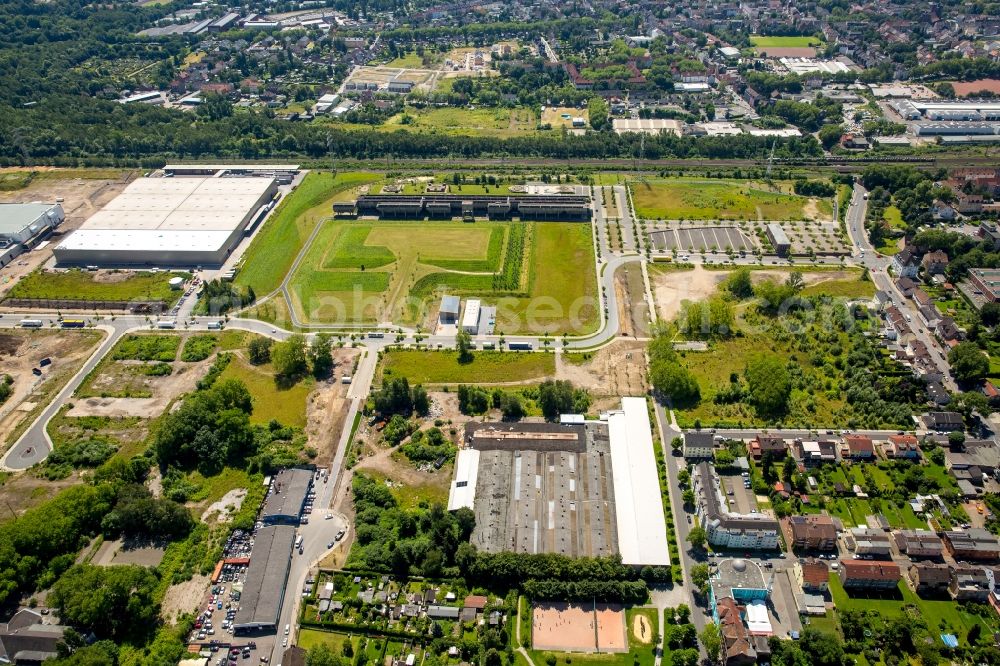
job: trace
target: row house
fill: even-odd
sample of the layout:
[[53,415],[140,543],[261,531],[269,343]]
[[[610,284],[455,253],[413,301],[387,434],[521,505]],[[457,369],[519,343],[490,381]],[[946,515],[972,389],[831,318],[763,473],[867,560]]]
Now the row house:
[[770,455],[775,458],[783,458],[787,455],[788,449],[785,439],[777,436],[758,434],[749,444],[749,452],[755,461],[761,461],[765,455]]
[[900,530],[892,534],[893,541],[899,554],[914,558],[941,559],[944,553],[944,546],[937,534],[928,530],[914,530]]
[[997,537],[984,529],[975,528],[961,531],[957,530],[943,532],[943,538],[948,551],[954,559],[981,561],[1000,561],[1000,542]]
[[895,562],[886,561],[842,560],[839,567],[839,573],[842,585],[846,589],[889,589],[896,588],[901,578],[901,569]]
[[875,455],[874,443],[870,437],[852,434],[844,436],[841,450],[842,458],[858,461],[869,461],[874,459]]
[[821,560],[812,558],[798,561],[793,565],[793,573],[797,583],[804,592],[821,594],[827,592],[829,588],[829,570],[827,564]]
[[790,516],[783,521],[782,525],[784,529],[787,542],[796,550],[814,550],[831,551],[837,549],[837,531],[832,518],[827,515],[815,514],[797,515]]
[[836,451],[837,447],[836,442],[830,441],[804,441],[798,439],[794,440],[790,449],[792,456],[806,467],[811,467],[819,465],[826,462],[836,462],[837,458]]
[[889,436],[887,440],[883,445],[883,453],[887,458],[916,460],[920,459],[919,443],[915,435],[909,434],[895,434]]

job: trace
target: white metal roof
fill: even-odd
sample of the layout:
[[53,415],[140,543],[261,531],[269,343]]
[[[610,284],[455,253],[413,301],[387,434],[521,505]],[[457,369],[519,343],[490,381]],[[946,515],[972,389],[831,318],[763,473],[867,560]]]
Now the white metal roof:
[[124,251],[203,251],[214,252],[223,246],[232,233],[231,231],[185,231],[154,229],[115,230],[95,229],[78,229],[63,241],[58,247],[63,250]]
[[463,507],[474,509],[475,498],[480,456],[480,451],[476,449],[466,448],[458,451],[455,466],[454,477],[449,491],[448,510],[452,511]]
[[752,634],[769,635],[773,633],[772,625],[769,619],[766,605],[764,601],[759,599],[752,601],[746,605],[746,619],[748,631]]
[[630,565],[670,565],[662,498],[646,402],[642,397],[623,397],[622,410],[610,414],[608,418],[619,549],[623,563]]
[[470,327],[477,327],[479,322],[481,303],[479,299],[468,299],[466,302],[466,306],[462,321],[463,328]]

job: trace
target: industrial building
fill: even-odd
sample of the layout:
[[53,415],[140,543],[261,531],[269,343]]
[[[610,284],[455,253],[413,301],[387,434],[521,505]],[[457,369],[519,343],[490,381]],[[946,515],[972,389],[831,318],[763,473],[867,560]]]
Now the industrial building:
[[261,513],[261,522],[271,525],[277,524],[298,525],[301,514],[308,494],[311,489],[313,480],[313,472],[307,469],[292,468],[281,470],[273,479]]
[[444,295],[441,300],[441,304],[439,310],[439,320],[441,324],[457,324],[460,308],[460,297],[452,295]]
[[651,118],[647,119],[635,118],[616,118],[612,120],[613,129],[616,134],[633,133],[659,134],[664,132],[672,134],[676,136],[680,136],[682,132],[682,123],[675,119],[655,119]]
[[694,486],[697,497],[697,514],[701,524],[706,530],[709,542],[714,546],[726,548],[751,549],[777,549],[779,525],[776,519],[758,513],[752,514],[739,514],[729,512],[725,497],[720,488],[720,482],[711,463],[706,461],[697,465],[694,480]]
[[41,203],[1,203],[0,208],[0,267],[5,266],[16,257],[31,249],[64,221],[65,215],[61,205]]
[[174,266],[221,265],[243,237],[244,231],[263,217],[277,190],[276,179],[269,177],[154,177],[137,179],[118,196],[59,244],[54,251],[57,262],[62,265],[135,266]]
[[234,633],[275,630],[284,596],[294,542],[296,537],[294,527],[287,525],[264,526],[257,531],[238,608],[233,625]]
[[476,512],[476,524],[470,541],[480,552],[556,553],[576,557],[620,554],[625,565],[670,565],[662,500],[645,399],[624,397],[622,409],[609,414],[607,422],[555,423],[520,422],[516,423],[471,422],[466,425],[465,447],[459,451],[449,495],[449,511],[465,507]]
[[467,299],[465,309],[462,319],[462,330],[471,335],[476,335],[479,329],[479,324],[481,305],[481,301],[477,299]]
[[504,219],[584,221],[591,219],[590,197],[574,195],[474,195],[432,194],[416,196],[390,194],[362,195],[356,201],[336,202],[333,206],[334,214],[346,216],[374,216],[389,219],[460,218],[467,219],[486,217],[492,219]]
[[666,566],[670,564],[663,505],[646,400],[640,397],[622,397],[622,410],[610,413],[608,419],[615,498],[619,550],[624,564],[639,566],[652,565]]

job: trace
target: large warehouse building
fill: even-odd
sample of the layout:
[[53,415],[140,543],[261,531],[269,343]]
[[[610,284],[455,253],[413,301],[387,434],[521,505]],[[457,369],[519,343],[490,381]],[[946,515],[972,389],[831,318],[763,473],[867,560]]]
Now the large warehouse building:
[[255,217],[264,214],[260,209],[272,199],[277,189],[276,179],[270,177],[162,177],[138,179],[55,248],[54,253],[59,265],[113,265],[173,266],[221,265],[239,242],[245,230]]
[[279,615],[286,587],[292,551],[296,536],[294,527],[286,525],[261,527],[257,532],[238,609],[233,624],[234,633],[273,630],[277,628]]
[[60,204],[34,203],[2,203],[0,207],[0,267],[7,265],[12,260],[35,245],[52,230],[64,221],[65,215]]

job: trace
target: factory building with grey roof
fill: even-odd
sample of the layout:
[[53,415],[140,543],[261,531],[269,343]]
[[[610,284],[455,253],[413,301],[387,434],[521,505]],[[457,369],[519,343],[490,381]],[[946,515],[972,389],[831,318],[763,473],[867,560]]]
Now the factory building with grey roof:
[[285,591],[295,536],[295,528],[287,525],[263,526],[257,532],[237,613],[233,625],[234,632],[243,633],[276,629]]

